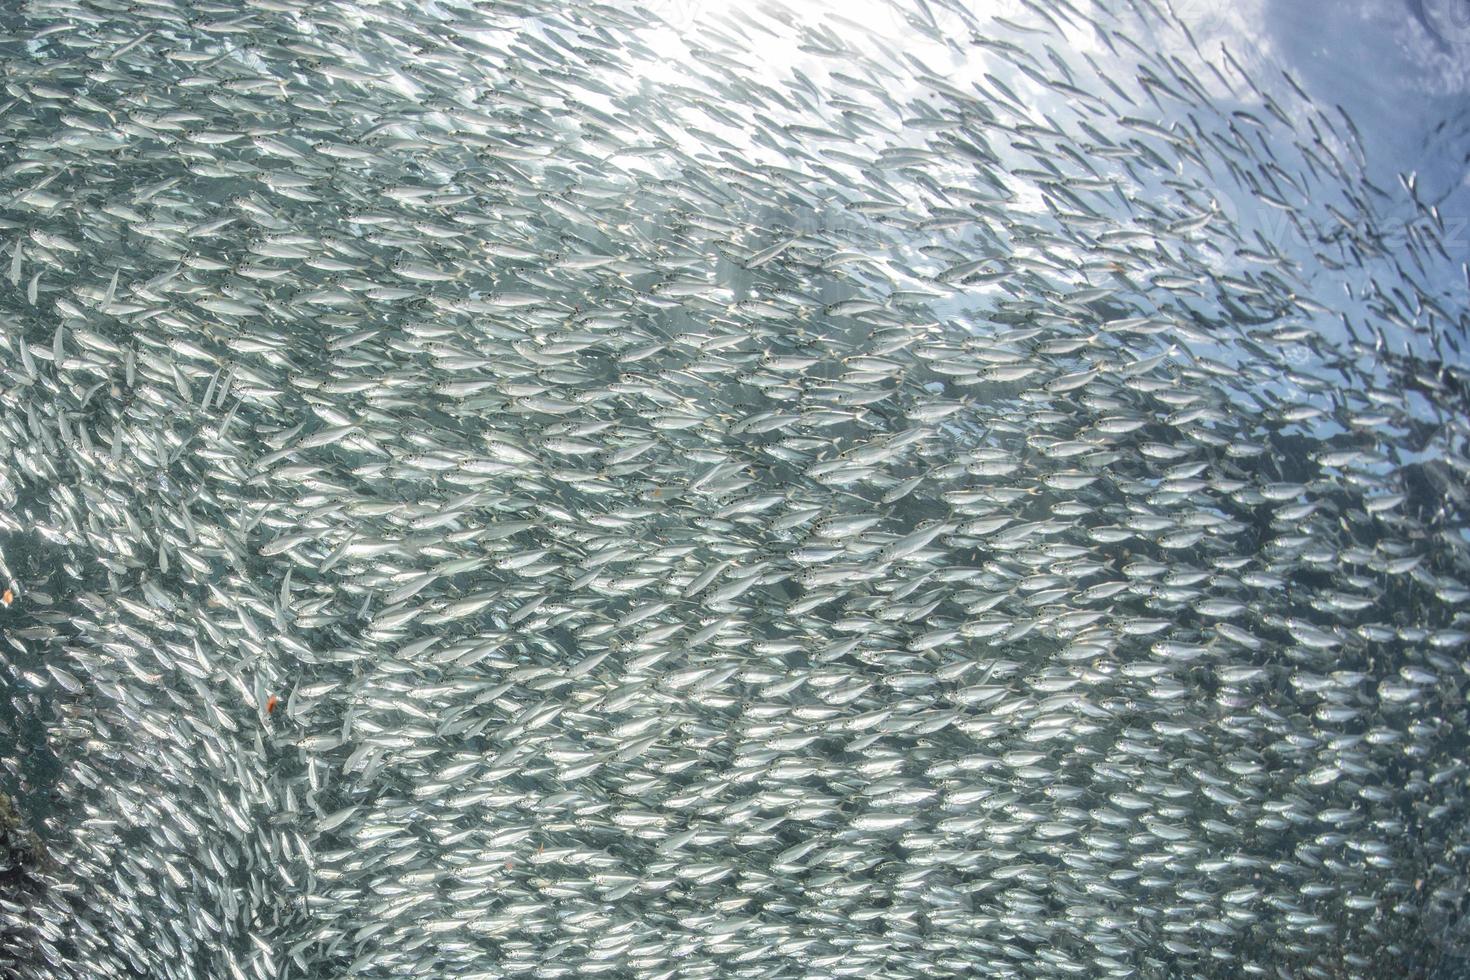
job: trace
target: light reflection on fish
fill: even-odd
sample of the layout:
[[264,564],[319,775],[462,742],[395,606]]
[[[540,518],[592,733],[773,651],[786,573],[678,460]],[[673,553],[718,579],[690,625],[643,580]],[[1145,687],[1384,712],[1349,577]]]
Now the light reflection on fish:
[[4,55],[0,475],[5,787],[40,834],[0,867],[0,967],[23,978],[1246,976],[1425,976],[1466,963],[1466,389],[1463,296],[1438,207],[1410,176],[1392,191],[1369,185],[1361,140],[1344,114],[1245,73],[1228,50],[1205,57],[1163,11],[1036,0],[995,19],[929,0],[860,23],[838,11],[701,9],[671,27],[628,7],[506,4],[29,1],[0,13]]

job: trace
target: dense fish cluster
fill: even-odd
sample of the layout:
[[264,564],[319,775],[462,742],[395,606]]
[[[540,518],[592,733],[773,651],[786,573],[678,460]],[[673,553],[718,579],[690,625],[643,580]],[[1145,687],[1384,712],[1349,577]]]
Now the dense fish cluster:
[[17,978],[1086,977],[1446,977],[1470,963],[1466,638],[1470,639],[1465,279],[1437,205],[1412,177],[1378,187],[1350,119],[1285,76],[1258,77],[1149,3],[923,1],[852,11],[760,4],[687,8],[400,0],[26,0],[0,9],[0,575],[0,752],[9,796],[0,882],[0,974]]

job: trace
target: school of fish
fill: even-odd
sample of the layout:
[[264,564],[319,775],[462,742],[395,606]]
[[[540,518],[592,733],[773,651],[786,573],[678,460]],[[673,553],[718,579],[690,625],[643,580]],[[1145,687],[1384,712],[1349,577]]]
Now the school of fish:
[[24,980],[390,978],[1455,977],[1470,969],[1470,411],[1463,241],[1413,174],[1384,188],[1348,115],[1194,37],[1160,0],[907,0],[861,5],[292,0],[18,0],[0,9],[0,782],[0,975]]

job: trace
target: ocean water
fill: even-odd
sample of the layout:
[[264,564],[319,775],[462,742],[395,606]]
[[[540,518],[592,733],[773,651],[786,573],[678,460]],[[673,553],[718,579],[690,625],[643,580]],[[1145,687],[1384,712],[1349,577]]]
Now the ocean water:
[[963,977],[1459,978],[1470,971],[1466,646],[1470,639],[1466,131],[1470,13],[1460,2],[1088,2],[536,3],[25,1],[0,8],[0,923],[0,973],[20,978]]

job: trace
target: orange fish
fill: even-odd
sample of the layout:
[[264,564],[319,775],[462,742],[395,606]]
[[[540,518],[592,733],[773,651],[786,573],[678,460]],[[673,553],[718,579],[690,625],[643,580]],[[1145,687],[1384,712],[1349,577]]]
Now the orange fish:
[[272,714],[276,708],[279,702],[278,696],[270,695],[266,703],[265,708],[267,714]]

